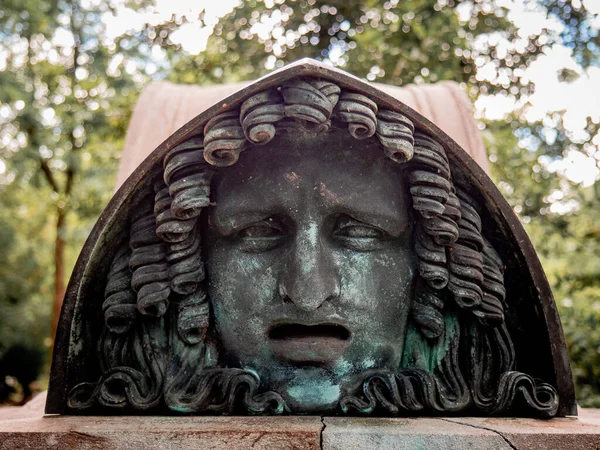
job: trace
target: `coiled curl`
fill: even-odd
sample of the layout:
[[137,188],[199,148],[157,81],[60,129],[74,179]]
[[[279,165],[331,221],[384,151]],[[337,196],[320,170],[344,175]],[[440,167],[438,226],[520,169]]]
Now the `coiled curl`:
[[179,219],[172,213],[172,199],[169,193],[169,189],[159,178],[155,184],[155,196],[154,211],[156,222],[156,233],[159,238],[166,242],[175,243],[185,240],[193,228],[196,222],[196,218],[186,219]]
[[484,238],[483,259],[483,271],[484,281],[482,285],[482,289],[483,293],[481,305],[473,313],[485,324],[492,326],[497,326],[504,321],[504,312],[507,306],[505,302],[506,292],[504,285],[503,268],[503,264],[498,254],[489,243]]
[[337,102],[339,92],[339,88],[332,83],[315,80],[310,82],[302,80],[294,80],[284,83],[281,87],[281,91],[284,101],[284,107],[285,117],[302,122],[303,121],[319,125],[317,132],[326,131],[330,125],[330,117]]
[[455,221],[460,214],[460,205],[452,190],[449,165],[443,147],[433,139],[421,133],[415,133],[414,156],[404,165],[414,210],[421,216],[417,223],[415,251],[419,259],[419,273],[433,289],[441,289],[447,286],[450,276],[448,270],[445,246],[451,245],[457,239],[459,234],[458,227]]
[[179,294],[188,295],[195,291],[200,283],[204,278],[204,268],[200,254],[200,233],[195,229],[197,218],[182,220],[175,218],[171,209],[171,198],[168,193],[168,189],[159,177],[155,183],[155,192],[156,190],[154,209],[157,227],[156,232],[157,236],[167,243],[165,259],[167,264],[171,290]]
[[164,158],[164,182],[169,188],[169,193],[172,198],[171,211],[176,218],[183,220],[198,217],[202,208],[207,207],[209,203],[209,191],[212,168],[206,164],[204,158],[204,139],[203,135],[196,135],[170,150]]
[[447,260],[445,247],[441,247],[428,235],[423,226],[418,223],[416,229],[415,252],[418,258],[419,275],[434,289],[440,290],[447,286],[449,278],[449,274],[447,266]]
[[423,218],[430,219],[444,213],[446,203],[451,191],[450,171],[448,161],[442,146],[430,137],[421,133],[415,133],[415,153],[407,166],[408,171],[407,176],[409,181],[410,191],[413,201],[413,208],[419,212]]
[[123,334],[130,330],[137,314],[136,296],[131,287],[132,274],[129,265],[129,261],[131,253],[127,245],[120,247],[112,262],[110,267],[105,290],[105,300],[102,306],[106,326],[112,333]]
[[241,152],[244,148],[246,141],[243,128],[240,122],[240,111],[236,109],[219,114],[207,122],[204,131],[204,158],[210,164],[219,167],[225,167],[234,164],[238,159]]
[[400,163],[406,162],[412,158],[414,153],[414,126],[411,120],[402,114],[393,111],[382,109],[377,114],[377,124],[376,129],[377,137],[382,145],[387,156],[394,161]]
[[364,95],[352,92],[342,91],[335,112],[335,116],[343,122],[348,123],[348,128],[350,135],[359,140],[365,139],[374,136],[377,126],[377,115],[378,108],[376,103]]
[[275,123],[281,120],[285,117],[285,109],[281,93],[275,89],[271,89],[255,94],[243,103],[240,110],[240,118],[243,130],[247,140],[253,144],[265,144],[271,141],[275,135]]
[[459,192],[461,199],[461,217],[459,221],[459,238],[450,250],[450,259],[449,263],[450,273],[448,288],[453,295],[456,303],[461,307],[467,309],[475,308],[481,304],[483,293],[481,287],[484,281],[482,252],[483,248],[483,238],[481,234],[481,220],[477,212],[472,205],[468,203],[469,199],[464,193]]
[[132,220],[129,245],[132,251],[129,265],[133,273],[132,277],[131,286],[137,294],[137,308],[142,314],[157,317],[164,315],[168,306],[168,299],[171,291],[169,284],[168,266],[166,262],[166,244],[156,236],[156,221],[150,204],[144,202]]
[[169,276],[171,289],[178,294],[186,295],[193,294],[198,288],[200,282],[204,280],[205,274],[200,250],[201,242],[200,232],[196,229],[192,229],[185,239],[179,242],[169,243],[167,249],[166,260],[169,266]]
[[240,111],[240,119],[245,136],[250,144],[265,144],[271,141],[276,133],[276,124],[284,119],[288,119],[301,124],[318,133],[326,131],[330,125],[330,117],[334,108],[338,101],[340,90],[338,86],[330,82],[319,80],[295,80],[285,83],[279,88],[266,90],[252,96],[242,104]]

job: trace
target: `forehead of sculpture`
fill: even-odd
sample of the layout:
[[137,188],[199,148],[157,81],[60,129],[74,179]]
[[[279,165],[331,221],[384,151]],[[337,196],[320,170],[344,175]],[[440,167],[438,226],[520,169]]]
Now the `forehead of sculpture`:
[[374,139],[358,140],[350,136],[346,130],[331,129],[328,133],[315,134],[297,133],[280,133],[266,146],[255,146],[243,152],[238,162],[232,166],[219,170],[213,180],[212,199],[215,206],[211,212],[211,224],[226,233],[238,223],[261,219],[272,214],[285,214],[296,220],[312,211],[323,215],[334,214],[348,214],[356,219],[377,225],[394,235],[400,234],[411,224],[410,204],[400,165],[390,160]]

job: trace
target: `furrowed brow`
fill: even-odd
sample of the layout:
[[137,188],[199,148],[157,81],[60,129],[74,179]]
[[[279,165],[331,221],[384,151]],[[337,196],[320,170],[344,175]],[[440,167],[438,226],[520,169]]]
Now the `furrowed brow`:
[[359,205],[354,202],[341,202],[337,208],[339,213],[346,214],[361,222],[379,227],[394,236],[399,236],[410,227],[412,221],[408,212],[398,208],[388,207],[372,203],[362,202]]

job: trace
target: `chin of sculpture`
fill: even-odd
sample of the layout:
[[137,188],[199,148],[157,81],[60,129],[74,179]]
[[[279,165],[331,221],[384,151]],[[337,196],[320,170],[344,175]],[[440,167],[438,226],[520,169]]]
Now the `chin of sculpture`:
[[197,117],[166,141],[140,166],[107,207],[82,252],[65,299],[55,350],[47,408],[48,413],[168,413],[227,414],[498,415],[529,415],[543,417],[572,414],[575,407],[572,380],[562,332],[551,293],[533,249],[512,211],[481,169],[446,135],[408,107],[352,77],[308,60],[263,78]]

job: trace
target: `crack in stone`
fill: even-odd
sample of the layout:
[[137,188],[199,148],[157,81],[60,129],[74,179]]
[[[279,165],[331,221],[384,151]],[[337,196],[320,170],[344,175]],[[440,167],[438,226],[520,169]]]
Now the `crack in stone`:
[[511,441],[500,432],[496,430],[487,427],[481,426],[476,425],[463,422],[446,418],[439,417],[439,419],[452,423],[468,426],[473,428],[485,430],[490,431],[496,434],[502,438],[510,447],[510,448],[514,450],[518,450],[511,442]]
[[254,448],[259,441],[266,435],[266,432],[262,432],[260,433],[259,433],[258,437],[254,439],[254,441],[252,443],[251,448]]
[[322,450],[324,449],[323,444],[323,437],[326,426],[325,420],[325,416],[321,416],[321,420],[322,426],[320,433],[320,440],[319,442],[320,446],[320,450]]

